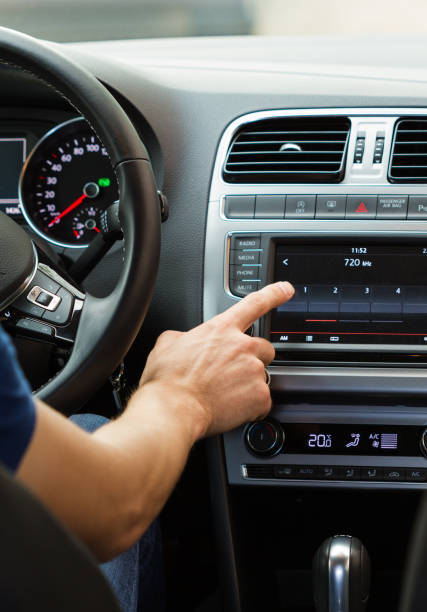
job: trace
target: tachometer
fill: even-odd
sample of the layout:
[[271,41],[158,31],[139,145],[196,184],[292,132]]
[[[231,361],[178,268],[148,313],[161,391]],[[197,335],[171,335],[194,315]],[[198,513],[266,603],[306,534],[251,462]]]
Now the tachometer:
[[100,213],[118,198],[118,188],[112,165],[105,149],[84,118],[76,118],[61,124],[46,134],[34,148],[22,171],[19,190],[20,205],[25,218],[34,231],[55,245],[75,248],[87,246],[99,231],[98,225]]

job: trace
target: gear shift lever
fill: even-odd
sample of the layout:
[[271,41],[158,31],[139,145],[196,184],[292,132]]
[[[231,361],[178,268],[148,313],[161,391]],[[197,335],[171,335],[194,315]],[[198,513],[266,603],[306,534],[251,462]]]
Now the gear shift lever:
[[369,594],[370,582],[370,560],[366,549],[359,539],[349,536],[335,536],[324,541],[315,554],[313,561],[313,587],[316,612],[365,612]]

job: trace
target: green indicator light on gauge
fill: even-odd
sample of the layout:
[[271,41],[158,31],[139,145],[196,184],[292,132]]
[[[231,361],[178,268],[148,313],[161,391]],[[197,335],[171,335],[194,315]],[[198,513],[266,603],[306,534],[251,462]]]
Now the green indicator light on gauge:
[[98,183],[100,187],[109,187],[111,182],[109,178],[103,178],[105,177],[98,179]]

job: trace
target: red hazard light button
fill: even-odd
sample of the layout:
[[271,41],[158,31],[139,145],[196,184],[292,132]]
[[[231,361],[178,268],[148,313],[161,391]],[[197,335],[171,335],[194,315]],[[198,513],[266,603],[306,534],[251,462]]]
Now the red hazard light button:
[[376,217],[377,207],[377,196],[347,196],[346,214],[346,218],[373,219]]

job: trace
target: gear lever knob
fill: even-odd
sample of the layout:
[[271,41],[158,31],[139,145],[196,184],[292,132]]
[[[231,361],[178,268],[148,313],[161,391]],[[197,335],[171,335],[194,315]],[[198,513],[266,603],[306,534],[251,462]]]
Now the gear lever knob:
[[313,561],[313,588],[316,612],[365,612],[369,595],[370,581],[370,561],[368,553],[361,541],[351,536],[334,536],[324,541],[315,554]]

